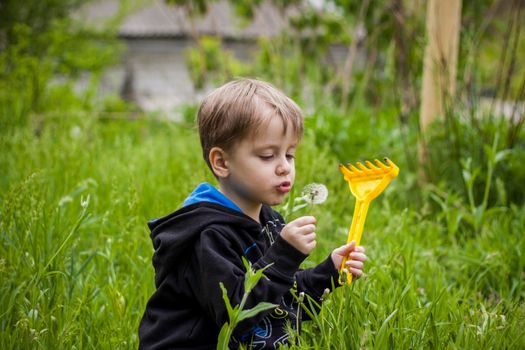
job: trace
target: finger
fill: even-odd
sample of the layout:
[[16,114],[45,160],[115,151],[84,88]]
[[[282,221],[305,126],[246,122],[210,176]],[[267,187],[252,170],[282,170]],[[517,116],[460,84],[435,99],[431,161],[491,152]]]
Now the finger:
[[363,262],[367,260],[367,256],[365,254],[356,252],[353,252],[349,254],[350,259],[355,260],[361,261]]
[[363,271],[359,269],[353,268],[349,268],[350,273],[356,278],[359,278],[363,275]]
[[365,247],[363,246],[357,246],[355,249],[356,253],[357,252],[365,253]]
[[310,224],[297,228],[297,231],[295,231],[299,234],[305,235],[309,234],[313,232],[315,232],[316,228],[317,227],[313,224]]
[[345,256],[349,254],[350,252],[354,250],[355,246],[355,242],[353,239],[351,242],[340,247],[335,249],[334,252],[336,254],[341,256]]
[[311,216],[302,216],[290,222],[288,225],[292,225],[294,226],[301,227],[310,224],[315,224],[316,222],[316,221],[315,217]]
[[314,239],[313,241],[312,241],[308,243],[307,242],[307,247],[310,251],[314,249],[316,247],[317,243]]
[[316,233],[314,232],[311,233],[306,235],[305,234],[304,239],[307,243],[308,242],[314,241],[316,238]]
[[349,268],[354,268],[362,270],[364,266],[363,262],[356,260],[350,260],[346,262],[346,266]]

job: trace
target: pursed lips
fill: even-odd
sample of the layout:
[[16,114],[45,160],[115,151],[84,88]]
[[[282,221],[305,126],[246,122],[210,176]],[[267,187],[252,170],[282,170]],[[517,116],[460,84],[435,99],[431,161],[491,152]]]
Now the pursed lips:
[[291,189],[291,182],[289,181],[284,181],[277,186],[277,190],[282,193],[288,193]]

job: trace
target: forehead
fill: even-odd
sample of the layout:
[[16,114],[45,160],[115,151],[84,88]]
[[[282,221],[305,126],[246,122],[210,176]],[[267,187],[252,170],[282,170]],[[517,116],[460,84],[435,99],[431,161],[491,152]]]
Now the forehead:
[[295,132],[292,125],[286,125],[284,120],[277,115],[262,121],[260,124],[245,140],[250,143],[255,147],[266,147],[286,145],[287,146],[292,146],[298,143],[299,137]]

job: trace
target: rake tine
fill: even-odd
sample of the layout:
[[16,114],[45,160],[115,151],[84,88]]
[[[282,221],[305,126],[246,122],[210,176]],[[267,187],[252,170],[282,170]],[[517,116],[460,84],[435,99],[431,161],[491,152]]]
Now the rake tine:
[[374,161],[381,169],[386,170],[389,168],[382,163],[382,162],[377,159],[374,160]]
[[346,180],[351,180],[349,179],[355,176],[354,172],[349,169],[342,164],[339,164],[339,169],[343,174]]
[[354,175],[354,172],[352,171],[342,164],[339,164],[339,169],[345,174],[350,175]]
[[384,160],[386,164],[387,164],[389,168],[392,168],[393,166],[392,162],[387,158],[385,156]]
[[364,166],[361,162],[358,162],[356,163],[360,170],[361,169],[366,175],[371,174],[370,170]]
[[349,163],[348,164],[348,165],[350,169],[351,170],[356,174],[361,174],[364,173],[353,165]]
[[368,167],[370,169],[374,171],[375,173],[378,169],[379,170],[381,169],[377,167],[372,163],[370,161],[366,160],[365,163]]

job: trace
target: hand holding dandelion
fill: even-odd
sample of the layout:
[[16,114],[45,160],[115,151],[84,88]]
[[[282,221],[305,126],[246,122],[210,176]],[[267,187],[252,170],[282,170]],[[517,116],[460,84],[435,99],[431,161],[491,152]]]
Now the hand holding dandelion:
[[281,232],[281,237],[287,241],[291,245],[304,254],[307,255],[315,248],[316,244],[315,240],[316,236],[315,229],[316,231],[316,219],[312,216],[302,216],[292,221],[285,225]]
[[[281,237],[284,239],[298,250],[304,254],[308,254],[316,247],[316,232],[316,221],[315,217],[310,215],[311,216],[302,216],[288,223],[281,232]],[[314,204],[322,204],[326,199],[329,193],[325,185],[312,183],[304,187],[300,197],[299,197],[292,201],[300,203],[294,207],[289,213],[301,209],[308,205],[310,206],[310,214]]]

